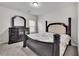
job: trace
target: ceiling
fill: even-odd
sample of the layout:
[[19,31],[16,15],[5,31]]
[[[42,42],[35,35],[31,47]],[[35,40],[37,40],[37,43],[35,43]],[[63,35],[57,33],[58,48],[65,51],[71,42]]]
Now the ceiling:
[[70,5],[71,4],[73,3],[69,2],[39,2],[40,6],[38,7],[33,7],[31,4],[31,2],[0,2],[0,5],[1,7],[5,7],[17,10],[21,11],[32,14],[33,15],[42,15],[52,11],[52,10],[56,10],[58,8],[65,7],[66,5],[66,7]]

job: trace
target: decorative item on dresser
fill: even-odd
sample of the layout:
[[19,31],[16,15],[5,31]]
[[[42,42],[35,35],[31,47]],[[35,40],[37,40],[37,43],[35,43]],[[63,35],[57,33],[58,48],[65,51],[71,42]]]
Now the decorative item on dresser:
[[[11,20],[12,27],[9,28],[9,40],[8,44],[16,43],[22,41],[23,41],[24,38],[25,40],[25,33],[29,34],[29,28],[26,28],[26,19],[24,17],[20,16],[13,16]],[[22,18],[24,22],[24,26],[14,26],[14,19],[17,17]]]

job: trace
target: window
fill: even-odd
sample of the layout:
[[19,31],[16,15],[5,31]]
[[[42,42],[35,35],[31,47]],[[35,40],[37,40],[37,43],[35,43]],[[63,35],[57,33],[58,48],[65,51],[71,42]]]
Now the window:
[[36,25],[35,27],[36,23],[35,25],[35,20],[29,20],[29,21],[30,33],[35,33],[36,31],[36,27],[35,29]]

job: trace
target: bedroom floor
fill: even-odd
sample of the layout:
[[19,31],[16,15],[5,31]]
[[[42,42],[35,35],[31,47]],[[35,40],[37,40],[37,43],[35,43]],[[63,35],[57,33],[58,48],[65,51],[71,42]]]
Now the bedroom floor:
[[[28,48],[29,47],[23,48],[22,45],[23,45],[21,41],[20,43],[17,43],[9,45],[6,43],[0,43],[0,56],[38,56],[33,52]],[[77,52],[77,47],[73,46],[69,46],[65,54],[65,56],[77,56],[78,55]]]

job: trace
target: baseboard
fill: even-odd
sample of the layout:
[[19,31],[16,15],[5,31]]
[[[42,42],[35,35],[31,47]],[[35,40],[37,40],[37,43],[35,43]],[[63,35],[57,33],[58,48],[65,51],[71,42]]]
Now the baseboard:
[[8,42],[0,42],[0,44],[4,44],[2,43],[7,44],[8,44]]
[[73,46],[77,46],[79,45],[71,42],[71,45]]

